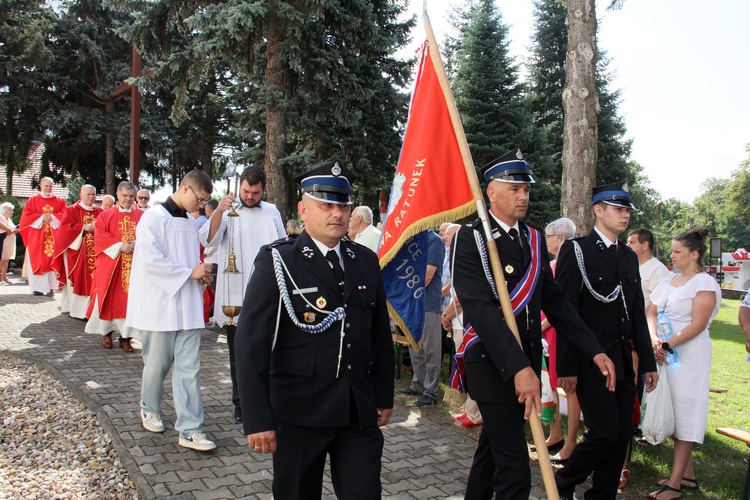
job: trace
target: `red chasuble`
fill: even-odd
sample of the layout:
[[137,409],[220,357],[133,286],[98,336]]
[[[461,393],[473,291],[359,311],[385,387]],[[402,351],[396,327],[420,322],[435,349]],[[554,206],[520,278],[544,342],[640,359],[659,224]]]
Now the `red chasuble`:
[[95,275],[95,290],[90,303],[90,309],[96,301],[99,306],[99,316],[101,320],[110,321],[126,318],[128,292],[132,265],[132,254],[119,253],[114,260],[104,252],[115,243],[135,241],[135,230],[137,224],[144,212],[133,205],[133,212],[120,212],[118,206],[105,211],[97,217],[94,234],[95,252],[97,257]]
[[42,227],[38,229],[29,226],[46,213],[53,215],[61,221],[66,210],[66,202],[61,198],[54,196],[45,199],[40,193],[29,199],[24,207],[19,225],[21,235],[29,253],[30,262],[27,263],[33,274],[42,274],[53,270],[52,265],[55,253],[54,231],[49,222],[43,223]]
[[[83,225],[94,224],[96,219],[103,211],[100,207],[94,207],[90,211],[83,208],[80,201],[68,207],[55,236],[55,254],[56,258],[54,266],[58,276],[58,281],[64,283],[62,276],[64,269],[61,256],[67,250],[68,278],[72,285],[74,295],[89,297],[93,290],[93,283],[96,258],[94,243],[94,232],[83,232]],[[83,236],[80,246],[76,250],[69,248],[82,232]]]

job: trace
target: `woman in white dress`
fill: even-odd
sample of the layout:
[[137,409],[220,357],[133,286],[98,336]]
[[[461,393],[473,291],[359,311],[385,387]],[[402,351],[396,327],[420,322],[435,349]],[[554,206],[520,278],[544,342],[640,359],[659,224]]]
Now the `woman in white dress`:
[[650,297],[652,304],[646,309],[651,333],[655,336],[658,311],[663,309],[671,322],[674,336],[665,342],[656,337],[652,338],[656,360],[662,365],[671,349],[678,354],[679,365],[671,367],[665,371],[670,386],[675,417],[674,454],[671,477],[660,481],[661,489],[650,494],[650,499],[669,500],[680,498],[682,489],[697,489],[698,485],[692,458],[693,443],[703,443],[708,415],[709,384],[712,350],[709,327],[721,304],[721,290],[715,279],[703,271],[703,257],[706,250],[705,239],[708,234],[708,229],[698,228],[691,231],[680,234],[673,239],[671,257],[674,270],[660,283]]

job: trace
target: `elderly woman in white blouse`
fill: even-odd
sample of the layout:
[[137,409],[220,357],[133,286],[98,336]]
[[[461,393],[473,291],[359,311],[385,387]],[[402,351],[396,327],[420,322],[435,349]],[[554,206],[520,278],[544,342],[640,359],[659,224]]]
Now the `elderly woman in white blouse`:
[[0,285],[9,285],[11,283],[7,276],[9,260],[15,257],[16,249],[16,236],[18,230],[11,219],[13,214],[14,208],[13,203],[5,202],[0,205],[0,233],[3,237],[0,241]]

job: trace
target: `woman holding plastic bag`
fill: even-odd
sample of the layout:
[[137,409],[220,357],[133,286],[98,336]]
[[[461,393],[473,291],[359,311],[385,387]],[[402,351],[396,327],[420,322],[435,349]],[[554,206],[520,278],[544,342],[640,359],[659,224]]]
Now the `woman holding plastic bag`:
[[698,485],[692,458],[693,443],[703,443],[708,415],[709,381],[712,351],[709,327],[721,304],[721,290],[714,278],[703,271],[703,259],[706,249],[705,240],[709,231],[701,227],[680,234],[673,239],[671,257],[674,271],[667,276],[650,296],[652,302],[647,311],[651,332],[662,338],[652,338],[656,360],[661,365],[667,364],[666,374],[670,388],[675,421],[674,450],[672,472],[670,477],[659,482],[662,488],[650,494],[650,499],[669,500],[680,498],[682,489],[697,489]]

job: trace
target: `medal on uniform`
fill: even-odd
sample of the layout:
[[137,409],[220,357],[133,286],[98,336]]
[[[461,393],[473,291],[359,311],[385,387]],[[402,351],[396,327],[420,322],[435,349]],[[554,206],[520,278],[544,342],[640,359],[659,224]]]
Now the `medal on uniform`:
[[305,312],[303,315],[305,322],[309,323],[313,323],[315,320],[316,315],[315,313],[310,311],[311,312]]
[[507,274],[511,274],[515,271],[514,270],[513,266],[509,265],[506,265],[505,270],[505,271]]
[[322,296],[316,299],[316,305],[317,307],[322,309],[323,308],[327,305],[327,302],[323,296]]

